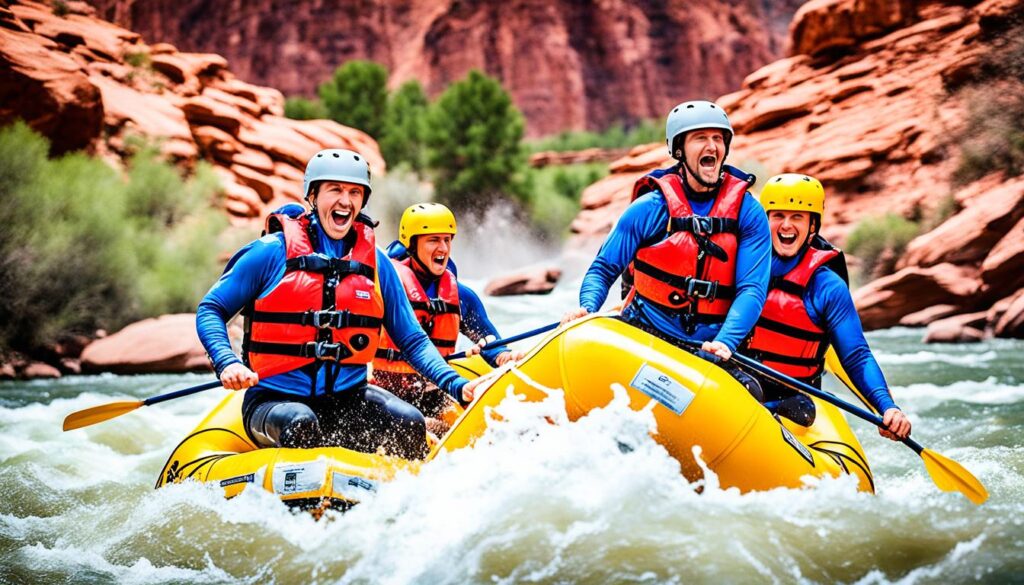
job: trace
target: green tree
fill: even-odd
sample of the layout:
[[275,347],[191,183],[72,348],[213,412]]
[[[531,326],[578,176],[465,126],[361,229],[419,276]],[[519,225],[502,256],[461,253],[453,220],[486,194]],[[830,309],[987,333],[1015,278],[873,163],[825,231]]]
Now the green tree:
[[440,200],[458,208],[469,208],[474,202],[485,205],[496,196],[509,195],[524,198],[521,180],[525,167],[525,158],[521,145],[524,129],[523,118],[499,82],[474,69],[465,79],[451,85],[438,99],[429,111],[427,128],[428,164],[436,173],[435,187]]
[[291,97],[286,100],[284,111],[286,117],[292,119],[300,120],[323,119],[328,118],[326,110],[320,102],[316,100],[312,100],[302,97]]
[[377,139],[382,138],[387,104],[387,84],[388,72],[383,66],[369,61],[353,60],[336,69],[332,78],[319,86],[318,93],[329,117],[339,123],[359,129]]
[[405,163],[419,174],[424,170],[426,162],[424,141],[428,100],[419,81],[411,80],[401,85],[389,99],[384,130],[380,143],[383,155],[388,162],[395,165]]

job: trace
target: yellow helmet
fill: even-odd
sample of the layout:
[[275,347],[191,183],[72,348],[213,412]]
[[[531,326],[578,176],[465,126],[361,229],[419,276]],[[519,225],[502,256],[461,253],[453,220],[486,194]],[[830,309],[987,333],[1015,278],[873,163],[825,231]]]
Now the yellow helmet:
[[414,236],[426,234],[450,234],[454,236],[457,232],[456,221],[455,217],[451,210],[439,203],[420,203],[408,207],[402,214],[399,227],[399,240],[406,248],[410,248],[411,240]]
[[823,214],[825,196],[823,186],[818,180],[806,175],[793,173],[786,173],[769,178],[760,194],[760,201],[766,212],[777,211],[802,211]]

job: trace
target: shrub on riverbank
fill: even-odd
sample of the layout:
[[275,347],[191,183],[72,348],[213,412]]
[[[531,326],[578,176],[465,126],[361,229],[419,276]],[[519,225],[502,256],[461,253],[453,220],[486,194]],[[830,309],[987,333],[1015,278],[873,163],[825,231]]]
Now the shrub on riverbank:
[[627,148],[638,145],[663,142],[665,138],[664,122],[656,119],[648,119],[631,126],[618,123],[599,131],[566,131],[553,136],[527,141],[524,146],[529,153],[548,151],[578,151],[591,148],[613,149],[620,148]]
[[210,206],[218,187],[216,177],[203,164],[185,181],[174,167],[159,160],[156,150],[142,144],[130,159],[124,177],[104,162],[79,153],[48,160],[48,142],[20,122],[0,130],[0,274],[0,348],[32,352],[71,332],[91,333],[99,328],[116,329],[133,320],[164,313],[194,310],[196,301],[218,274],[216,238],[226,224],[222,213]]

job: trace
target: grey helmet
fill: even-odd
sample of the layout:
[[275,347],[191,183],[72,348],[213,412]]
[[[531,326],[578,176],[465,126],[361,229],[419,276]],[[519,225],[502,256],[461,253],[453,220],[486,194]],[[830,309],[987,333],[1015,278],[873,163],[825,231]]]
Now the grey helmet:
[[353,151],[345,149],[326,149],[318,152],[310,159],[306,166],[303,184],[303,197],[308,198],[311,186],[316,182],[325,180],[346,182],[365,186],[364,206],[370,195],[371,189],[369,167],[365,157]]
[[680,103],[669,114],[666,121],[666,141],[670,156],[679,160],[683,159],[673,149],[676,138],[690,131],[700,129],[722,129],[725,133],[725,146],[727,155],[734,132],[724,109],[709,101],[698,100]]

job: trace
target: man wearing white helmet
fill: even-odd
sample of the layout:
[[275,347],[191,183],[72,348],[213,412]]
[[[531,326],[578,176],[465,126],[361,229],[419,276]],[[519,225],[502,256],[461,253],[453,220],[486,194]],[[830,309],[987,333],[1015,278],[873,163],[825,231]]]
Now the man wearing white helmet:
[[[247,390],[243,404],[243,423],[251,439],[260,447],[306,447],[338,445],[372,453],[380,447],[403,458],[421,458],[426,452],[424,417],[414,407],[383,390],[367,384],[367,364],[373,360],[382,326],[420,372],[460,401],[469,402],[479,381],[467,382],[445,363],[415,318],[390,260],[375,245],[372,219],[361,213],[370,195],[370,173],[365,158],[350,150],[331,149],[318,152],[307,165],[302,189],[312,210],[307,215],[273,214],[267,219],[265,235],[237,252],[197,309],[197,331],[223,385],[230,390]],[[225,323],[240,311],[247,317],[241,359],[231,349]]]
[[756,178],[724,164],[734,132],[723,109],[705,100],[680,103],[667,117],[666,142],[677,165],[650,173],[634,184],[633,200],[613,228],[583,280],[580,293],[580,308],[565,313],[563,323],[600,309],[614,280],[630,266],[635,281],[622,312],[623,319],[668,338],[703,343],[703,350],[727,361],[754,324],[765,302],[770,266],[770,237],[763,209],[747,190]]

